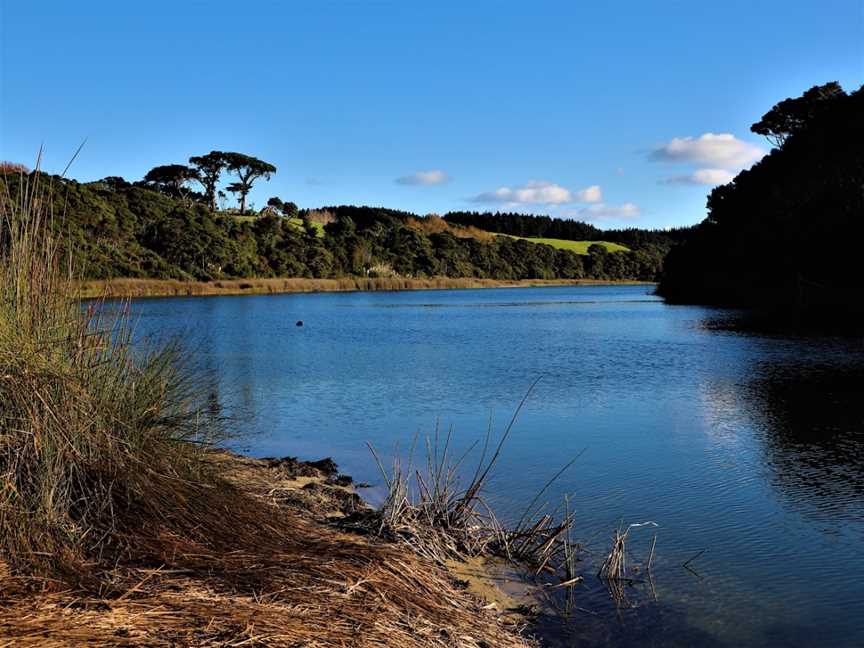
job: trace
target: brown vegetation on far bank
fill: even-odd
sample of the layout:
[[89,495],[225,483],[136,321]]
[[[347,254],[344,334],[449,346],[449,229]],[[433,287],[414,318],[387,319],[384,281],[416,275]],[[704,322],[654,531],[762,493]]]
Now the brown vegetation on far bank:
[[484,242],[488,242],[494,240],[496,236],[492,233],[472,226],[464,226],[451,224],[436,214],[431,214],[421,218],[417,218],[409,217],[406,221],[406,225],[410,228],[429,234],[438,234],[443,232],[447,232],[459,238],[473,238]]
[[427,278],[382,277],[345,277],[336,279],[286,278],[229,279],[206,282],[171,280],[122,278],[106,280],[77,281],[76,290],[81,298],[95,298],[184,296],[233,295],[327,292],[425,290],[553,286],[624,284],[650,284],[634,281],[570,280],[502,280],[467,278],[433,277]]

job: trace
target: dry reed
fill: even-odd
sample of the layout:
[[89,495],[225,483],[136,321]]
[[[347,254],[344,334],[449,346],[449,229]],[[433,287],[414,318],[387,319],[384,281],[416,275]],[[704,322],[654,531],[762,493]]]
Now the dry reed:
[[538,573],[543,570],[557,573],[565,566],[569,534],[573,518],[568,510],[561,520],[550,514],[544,514],[535,506],[545,491],[576,459],[572,460],[550,480],[531,502],[518,522],[512,528],[502,524],[485,500],[484,487],[524,405],[538,381],[534,381],[524,396],[490,456],[491,426],[487,429],[480,458],[470,481],[464,488],[459,479],[460,469],[476,443],[456,459],[451,456],[452,427],[441,439],[437,425],[433,437],[426,440],[426,470],[413,467],[414,446],[404,466],[397,453],[389,474],[374,448],[370,447],[388,488],[387,497],[375,522],[377,534],[406,543],[416,552],[441,563],[453,559],[458,560],[480,556],[493,556],[533,568]]
[[206,282],[168,279],[120,278],[105,280],[85,280],[76,282],[77,293],[83,298],[97,298],[106,296],[112,298],[179,296],[239,295],[328,292],[430,290],[548,286],[591,285],[610,283],[638,283],[634,282],[615,282],[588,280],[504,280],[473,278],[438,277],[342,277],[327,279],[299,278],[268,278],[224,279]]

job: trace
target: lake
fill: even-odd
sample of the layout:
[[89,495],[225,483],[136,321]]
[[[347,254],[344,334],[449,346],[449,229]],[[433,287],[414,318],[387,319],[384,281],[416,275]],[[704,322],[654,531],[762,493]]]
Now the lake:
[[[183,334],[202,369],[214,378],[214,398],[243,432],[235,447],[257,456],[334,457],[343,471],[373,486],[364,495],[371,500],[381,497],[381,479],[365,443],[370,442],[387,458],[408,449],[414,436],[453,426],[456,451],[483,437],[489,420],[499,434],[532,381],[541,377],[519,418],[490,485],[490,499],[503,518],[516,518],[547,480],[571,458],[585,451],[543,496],[554,508],[567,493],[576,515],[575,537],[585,544],[585,582],[578,590],[570,618],[547,619],[540,630],[552,645],[864,646],[864,345],[860,338],[749,334],[723,324],[737,313],[701,307],[666,306],[645,286],[596,286],[381,293],[338,293],[139,300],[133,304],[139,335]],[[658,529],[634,528],[630,547],[638,562],[648,554],[653,533],[657,535],[652,584],[638,583],[627,591],[629,605],[619,608],[593,575],[617,525],[654,521]]]

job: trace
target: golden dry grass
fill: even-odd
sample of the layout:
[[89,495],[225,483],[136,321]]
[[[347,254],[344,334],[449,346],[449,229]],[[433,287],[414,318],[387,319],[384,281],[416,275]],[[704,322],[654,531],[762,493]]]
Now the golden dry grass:
[[206,282],[154,279],[135,279],[127,278],[81,281],[76,283],[76,290],[82,298],[119,297],[194,296],[326,292],[427,290],[551,286],[620,284],[646,284],[648,282],[588,280],[502,280],[440,277],[422,278],[388,277],[344,277],[337,279],[274,278],[229,279]]
[[14,641],[14,645],[53,646],[350,646],[484,646],[525,647],[531,644],[466,592],[457,589],[447,571],[399,546],[340,532],[320,521],[279,503],[286,484],[277,466],[220,453],[212,459],[229,483],[241,485],[228,500],[213,502],[227,525],[222,539],[211,543],[204,536],[193,542],[166,529],[145,543],[152,555],[115,566],[112,574],[119,587],[108,597],[73,589],[37,591],[26,581],[0,573],[0,640]]

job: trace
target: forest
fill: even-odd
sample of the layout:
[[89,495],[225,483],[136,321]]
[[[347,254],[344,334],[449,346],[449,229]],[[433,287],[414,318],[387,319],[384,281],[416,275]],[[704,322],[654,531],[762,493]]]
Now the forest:
[[708,215],[682,245],[673,248],[666,259],[658,292],[670,302],[749,307],[754,306],[818,314],[864,313],[861,295],[862,267],[859,260],[864,230],[864,93],[861,89],[847,94],[835,81],[809,89],[799,97],[782,100],[750,128],[764,137],[774,146],[768,155],[729,183],[715,188],[707,198]]
[[[168,165],[153,168],[141,181],[129,182],[117,176],[87,183],[39,173],[39,182],[63,212],[55,215],[54,226],[63,237],[81,275],[86,279],[147,278],[202,280],[255,277],[298,277],[325,278],[349,276],[456,277],[510,280],[547,279],[656,280],[668,246],[640,241],[636,232],[627,238],[629,251],[609,253],[602,245],[591,246],[585,255],[545,245],[493,234],[480,228],[432,215],[423,216],[379,207],[335,206],[301,210],[292,202],[273,196],[262,210],[249,210],[245,197],[254,181],[276,172],[274,166],[246,155],[215,152],[190,159],[198,166]],[[5,164],[0,175],[0,199],[15,201],[33,174],[19,165]],[[227,186],[238,195],[239,209],[225,209],[224,196],[217,188],[219,173],[227,163],[239,168],[239,180]],[[607,233],[580,223],[598,239]],[[198,182],[204,190],[199,193],[190,188],[190,181]]]

